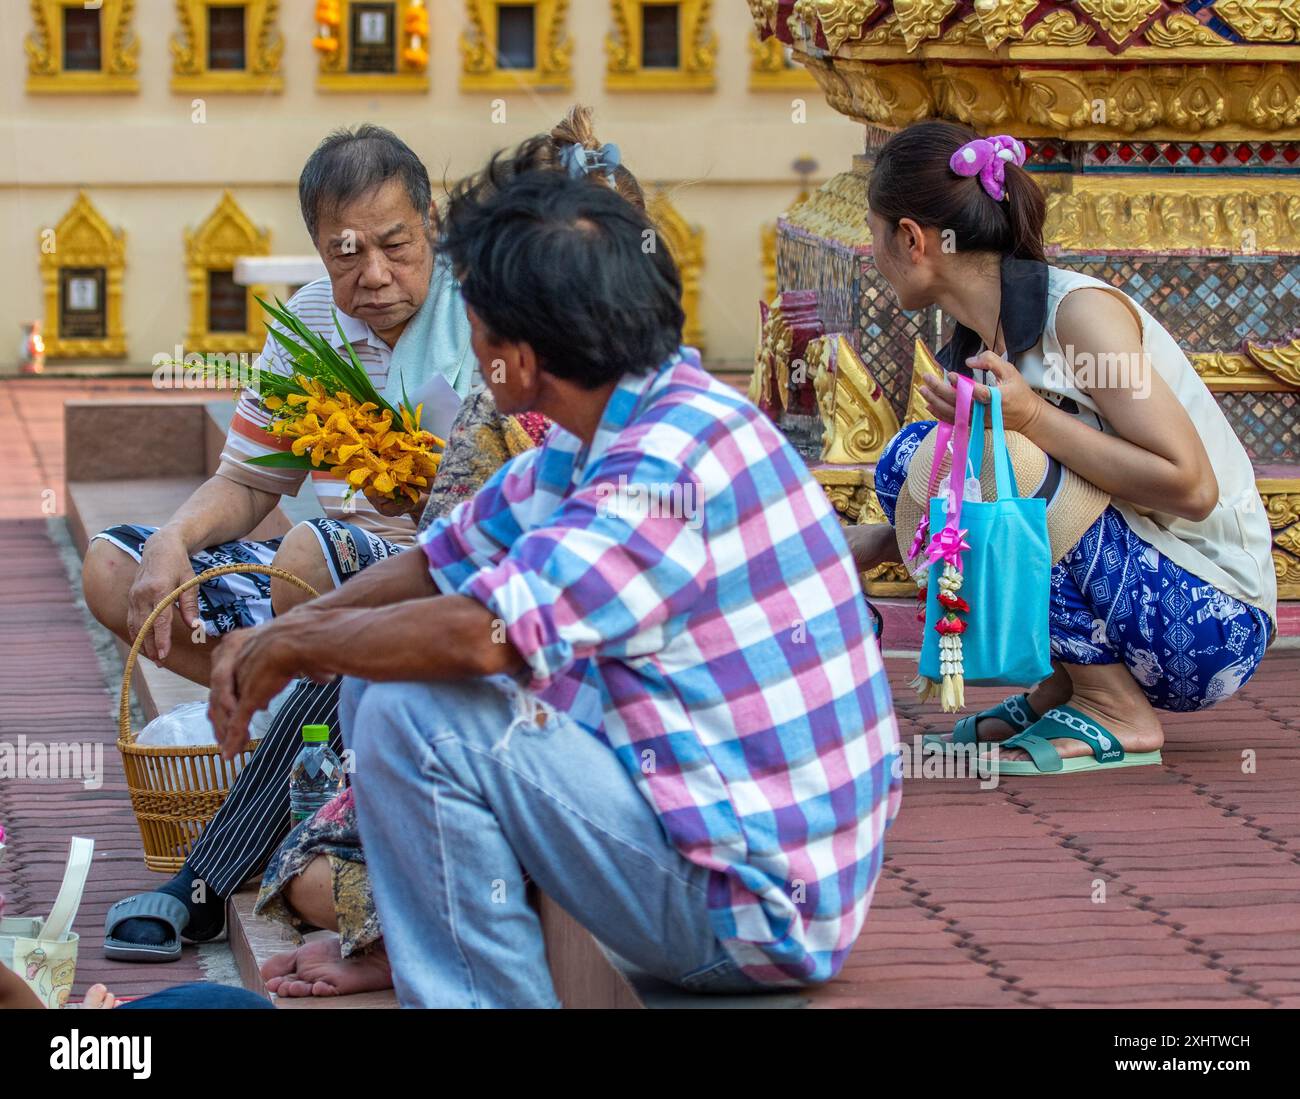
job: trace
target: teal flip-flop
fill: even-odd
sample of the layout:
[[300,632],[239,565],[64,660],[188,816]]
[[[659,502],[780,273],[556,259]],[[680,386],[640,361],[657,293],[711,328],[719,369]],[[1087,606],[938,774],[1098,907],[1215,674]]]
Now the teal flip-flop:
[[978,743],[977,726],[979,721],[988,718],[998,719],[1005,722],[1018,732],[1023,732],[1040,719],[1029,704],[1027,693],[1010,696],[994,706],[973,715],[969,715],[959,720],[954,727],[951,739],[946,739],[940,734],[926,734],[923,738],[923,746],[942,748],[950,744],[960,745]]
[[[1005,760],[988,755],[991,769],[1000,775],[1033,775],[1087,771],[1159,764],[1162,758],[1160,751],[1127,754],[1115,734],[1071,705],[1062,705],[1050,709],[1033,725],[996,746],[1000,749],[1018,748],[1028,753],[1031,760]],[[1090,745],[1093,755],[1063,759],[1051,742],[1062,739],[1078,740]]]

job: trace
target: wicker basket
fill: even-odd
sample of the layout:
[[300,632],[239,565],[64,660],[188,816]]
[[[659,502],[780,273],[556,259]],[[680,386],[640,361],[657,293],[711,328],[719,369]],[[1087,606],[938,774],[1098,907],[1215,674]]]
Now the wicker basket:
[[[235,564],[208,569],[179,586],[158,603],[137,634],[125,663],[120,699],[118,748],[122,755],[129,794],[142,837],[146,864],[150,870],[172,874],[179,872],[190,849],[226,797],[239,769],[234,762],[221,760],[219,746],[178,747],[137,745],[130,718],[130,693],[133,671],[144,641],[156,621],[185,592],[213,578],[232,573],[258,573],[286,581],[315,597],[318,593],[306,582],[279,567],[250,564]],[[247,765],[252,748],[241,752],[240,767]]]

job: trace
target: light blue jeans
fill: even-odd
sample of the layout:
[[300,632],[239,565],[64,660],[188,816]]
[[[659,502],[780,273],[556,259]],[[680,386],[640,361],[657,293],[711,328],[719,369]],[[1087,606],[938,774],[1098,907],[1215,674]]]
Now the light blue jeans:
[[758,991],[762,986],[743,975],[722,948],[710,925],[706,895],[709,872],[683,858],[669,842],[657,816],[609,748],[562,713],[548,711],[540,729],[511,680],[495,677],[454,684],[374,683],[345,678],[339,707],[345,741],[354,752],[353,784],[363,847],[399,1001],[405,1007],[455,1008],[468,1007],[546,1008],[559,1006],[549,972],[539,920],[525,898],[524,872],[607,947],[652,975],[699,992]]

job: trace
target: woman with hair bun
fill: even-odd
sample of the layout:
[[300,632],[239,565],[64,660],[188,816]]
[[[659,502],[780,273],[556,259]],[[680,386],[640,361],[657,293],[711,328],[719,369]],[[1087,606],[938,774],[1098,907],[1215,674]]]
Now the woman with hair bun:
[[[1254,674],[1276,630],[1276,585],[1270,531],[1249,457],[1216,402],[1173,337],[1145,308],[1111,285],[1079,272],[1048,265],[1043,238],[1044,197],[1023,166],[1025,147],[1010,135],[980,138],[965,126],[922,121],[899,132],[883,146],[869,182],[869,222],[876,265],[906,311],[936,306],[956,321],[953,337],[938,355],[945,376],[925,379],[924,397],[937,418],[953,421],[958,373],[975,379],[974,399],[988,404],[990,384],[1000,390],[1006,432],[1027,459],[1016,464],[1020,494],[1047,498],[1053,550],[1049,623],[1054,674],[1029,690],[957,723],[953,742],[1003,741],[998,768],[1004,773],[1031,774],[1158,762],[1164,734],[1156,711],[1195,712],[1231,695]],[[901,561],[915,531],[898,525],[898,508],[915,503],[905,483],[913,457],[924,451],[935,420],[907,425],[886,445],[875,471],[875,489],[889,522],[852,531],[860,568]],[[1082,530],[1078,510],[1053,506],[1066,491],[1100,502]]]

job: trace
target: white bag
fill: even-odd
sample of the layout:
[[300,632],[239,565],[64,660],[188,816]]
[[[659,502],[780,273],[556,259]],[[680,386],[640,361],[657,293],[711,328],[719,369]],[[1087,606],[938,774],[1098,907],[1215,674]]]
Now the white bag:
[[46,1008],[60,1008],[66,1003],[74,982],[79,936],[71,930],[90,869],[94,850],[94,839],[73,836],[62,885],[48,919],[13,917],[0,918],[0,963],[21,977]]

